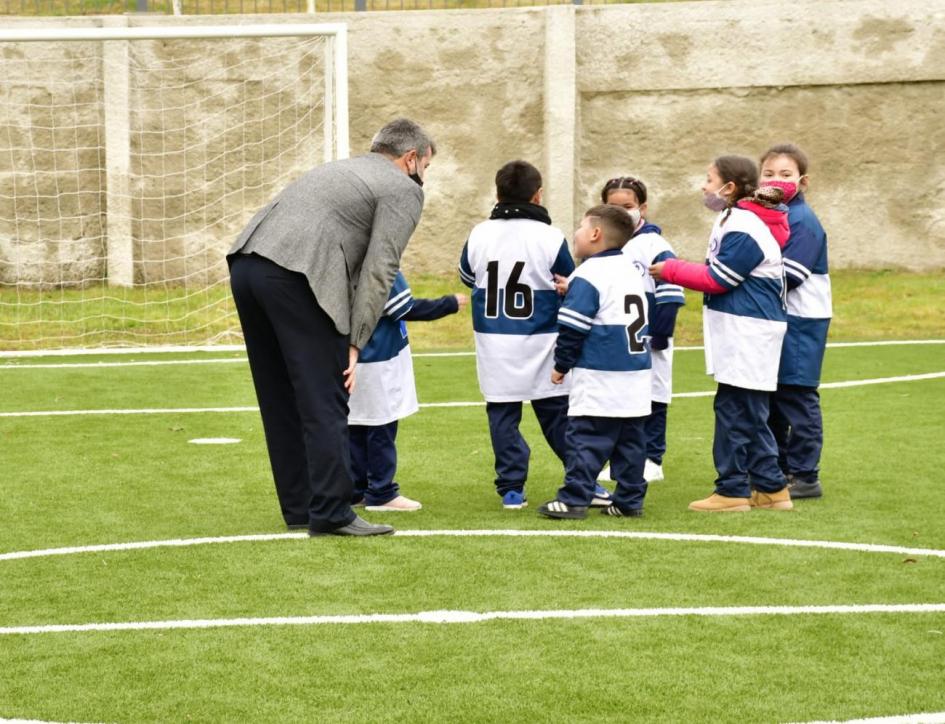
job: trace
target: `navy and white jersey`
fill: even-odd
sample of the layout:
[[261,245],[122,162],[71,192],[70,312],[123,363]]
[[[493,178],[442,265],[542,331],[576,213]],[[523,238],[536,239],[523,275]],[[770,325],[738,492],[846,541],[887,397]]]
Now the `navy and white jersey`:
[[[676,258],[673,248],[662,235],[660,228],[648,222],[641,227],[624,248],[625,252],[632,249],[640,256],[646,265],[646,269],[653,264]],[[652,400],[666,404],[671,403],[672,391],[672,374],[673,344],[671,330],[667,337],[667,348],[659,350],[651,349],[652,379]],[[661,310],[657,307],[666,308],[666,305],[681,306],[686,303],[682,286],[664,281],[654,282],[647,272],[646,278],[650,280],[647,291],[647,296],[650,303],[648,311],[651,326]],[[674,327],[675,319],[673,312],[672,324]],[[659,333],[654,329],[651,334]]]
[[529,218],[510,218],[485,220],[473,229],[463,249],[459,267],[461,280],[472,289],[471,302],[479,384],[484,398],[491,402],[523,401],[567,394],[568,386],[553,385],[550,381],[560,298],[554,287],[553,274],[567,276],[573,271],[574,265],[563,232],[549,224]]
[[355,373],[356,384],[349,400],[348,424],[374,426],[386,424],[407,417],[419,409],[406,325],[403,317],[413,308],[415,301],[404,275],[398,271],[382,315],[368,343],[361,351]]
[[647,342],[648,324],[645,279],[649,277],[646,267],[627,254],[616,249],[602,252],[585,260],[569,279],[569,287],[558,315],[562,341],[560,348],[568,336],[583,335],[583,341],[571,371],[572,382],[568,416],[637,417],[649,415],[651,411],[651,356]]
[[815,214],[807,204],[801,193],[788,203],[791,235],[783,251],[787,296],[788,327],[782,351],[779,378],[779,384],[815,387],[819,384],[829,325],[832,314],[832,296],[829,276],[826,233]]
[[748,389],[774,391],[777,386],[778,368],[786,325],[782,260],[780,247],[763,221],[751,211],[736,207],[718,214],[710,236],[707,258],[711,278],[730,291],[720,294],[706,294],[703,321],[707,373],[714,376],[717,382]]

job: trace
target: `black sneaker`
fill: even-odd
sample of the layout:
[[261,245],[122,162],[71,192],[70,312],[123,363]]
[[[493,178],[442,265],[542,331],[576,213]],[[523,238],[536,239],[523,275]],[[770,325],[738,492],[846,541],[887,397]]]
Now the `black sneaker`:
[[791,499],[818,498],[822,497],[822,488],[818,479],[810,480],[802,480],[792,475],[788,477],[788,487]]
[[612,504],[607,507],[600,510],[601,514],[617,517],[643,517],[643,509],[641,508],[622,510],[614,504]]
[[587,517],[587,512],[588,508],[585,506],[570,506],[556,499],[540,506],[537,510],[539,514],[545,517],[557,519],[583,519]]

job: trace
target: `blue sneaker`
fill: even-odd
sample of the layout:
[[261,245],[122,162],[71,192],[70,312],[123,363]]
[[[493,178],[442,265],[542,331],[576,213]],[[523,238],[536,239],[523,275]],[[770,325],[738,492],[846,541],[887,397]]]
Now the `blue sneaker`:
[[597,483],[595,487],[594,496],[589,507],[598,508],[607,508],[613,502],[612,495],[608,489]]
[[512,490],[504,494],[502,498],[503,508],[509,510],[518,510],[527,507],[527,500],[522,491]]

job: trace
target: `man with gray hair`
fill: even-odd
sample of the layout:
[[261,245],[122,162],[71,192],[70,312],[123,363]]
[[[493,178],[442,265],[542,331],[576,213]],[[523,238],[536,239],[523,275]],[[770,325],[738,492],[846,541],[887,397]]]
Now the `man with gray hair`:
[[356,515],[351,508],[353,489],[348,460],[348,396],[355,384],[355,367],[360,349],[367,343],[378,322],[400,264],[401,255],[420,218],[423,204],[422,179],[437,148],[418,123],[402,118],[389,122],[374,136],[370,154],[320,165],[290,184],[252,218],[227,255],[233,295],[243,331],[276,488],[284,520],[290,529],[307,528],[310,535],[366,536],[393,533],[391,526],[370,524]]

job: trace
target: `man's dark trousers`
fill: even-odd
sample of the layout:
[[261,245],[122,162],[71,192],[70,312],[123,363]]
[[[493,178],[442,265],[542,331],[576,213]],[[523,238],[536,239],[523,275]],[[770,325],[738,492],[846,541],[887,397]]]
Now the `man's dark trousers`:
[[337,332],[331,320],[319,306],[304,275],[287,270],[256,254],[231,256],[231,287],[242,327],[275,483],[284,519],[288,525],[309,524],[310,530],[324,532],[345,526],[356,518],[350,506],[353,487],[348,460],[348,396],[343,383],[343,371],[347,366],[349,338]]

